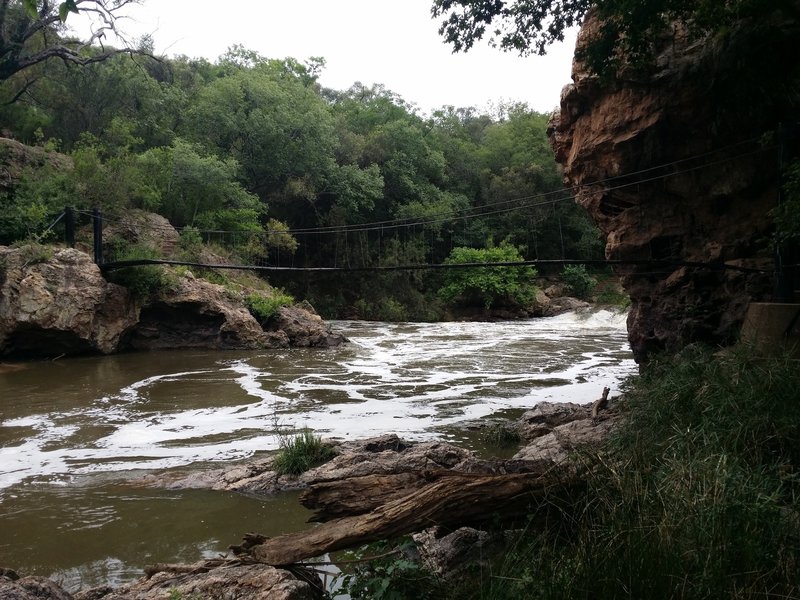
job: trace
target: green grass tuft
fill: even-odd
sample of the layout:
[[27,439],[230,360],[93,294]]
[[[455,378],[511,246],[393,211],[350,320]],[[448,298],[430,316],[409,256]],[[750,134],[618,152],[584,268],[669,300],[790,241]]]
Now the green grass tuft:
[[304,429],[295,435],[280,435],[280,448],[273,462],[273,468],[280,475],[289,474],[298,475],[333,458],[337,453],[332,447],[324,442],[309,429]]

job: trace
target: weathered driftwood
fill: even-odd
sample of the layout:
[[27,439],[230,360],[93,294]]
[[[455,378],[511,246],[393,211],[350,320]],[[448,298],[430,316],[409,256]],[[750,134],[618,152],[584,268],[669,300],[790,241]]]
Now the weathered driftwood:
[[340,518],[323,524],[311,530],[271,538],[252,548],[252,555],[257,561],[277,566],[290,564],[329,552],[353,547],[373,541],[394,537],[421,530],[434,525],[454,525],[489,517],[501,510],[507,514],[515,508],[527,509],[531,503],[541,499],[556,488],[561,492],[581,481],[576,475],[552,469],[547,472],[503,474],[471,474],[452,472],[437,473],[438,479],[375,508],[370,513]]
[[430,473],[403,472],[391,474],[374,474],[315,484],[302,492],[299,498],[302,505],[317,511],[308,521],[315,522],[323,522],[342,517],[364,514],[389,502],[405,496],[432,481]]

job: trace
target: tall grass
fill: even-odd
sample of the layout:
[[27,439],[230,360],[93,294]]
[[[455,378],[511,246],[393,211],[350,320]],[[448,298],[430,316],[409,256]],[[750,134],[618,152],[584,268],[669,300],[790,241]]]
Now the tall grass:
[[449,597],[490,599],[617,598],[800,598],[800,365],[790,360],[757,358],[745,348],[718,356],[702,348],[689,348],[673,359],[654,366],[626,393],[625,421],[598,455],[587,457],[588,489],[559,506],[561,518],[523,536],[492,571],[479,573],[482,586],[453,590]]

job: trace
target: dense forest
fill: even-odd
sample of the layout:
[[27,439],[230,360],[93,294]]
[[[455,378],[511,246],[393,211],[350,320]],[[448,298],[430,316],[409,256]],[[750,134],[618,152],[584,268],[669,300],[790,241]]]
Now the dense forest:
[[[202,242],[230,261],[262,265],[364,267],[444,262],[458,248],[485,251],[510,259],[597,258],[603,249],[598,233],[564,188],[546,136],[548,117],[520,103],[502,104],[490,110],[446,106],[427,115],[384,86],[355,84],[348,90],[325,89],[318,81],[325,59],[272,59],[237,45],[213,62],[187,57],[155,58],[146,43],[142,49],[113,55],[95,45],[81,51],[104,59],[80,66],[65,60],[44,60],[10,76],[0,86],[0,128],[3,136],[69,156],[55,165],[22,168],[16,184],[4,190],[0,202],[0,243],[8,244],[39,235],[65,205],[84,211],[98,206],[109,222],[134,208],[159,213],[182,233],[184,251]],[[444,298],[435,292],[444,285],[440,273],[398,271],[317,276],[287,276],[275,281],[297,297],[310,299],[325,316],[360,316],[370,318],[440,318]],[[153,248],[119,248],[116,258],[153,255]],[[49,35],[59,35],[60,23],[55,23]]]

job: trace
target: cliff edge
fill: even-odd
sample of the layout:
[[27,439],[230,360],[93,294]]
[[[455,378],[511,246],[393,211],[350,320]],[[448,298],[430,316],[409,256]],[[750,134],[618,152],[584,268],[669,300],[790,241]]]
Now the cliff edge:
[[[710,263],[711,269],[657,263],[618,267],[623,286],[632,299],[628,322],[630,342],[638,363],[657,351],[674,351],[692,342],[727,343],[736,338],[750,301],[770,300],[772,289],[773,249],[770,239],[772,222],[768,212],[776,206],[779,185],[778,150],[774,134],[781,122],[791,118],[794,98],[776,93],[763,100],[749,88],[748,73],[775,73],[776,52],[787,52],[800,46],[799,23],[777,16],[769,29],[746,29],[724,36],[695,39],[677,24],[655,43],[655,57],[647,67],[622,66],[609,81],[592,74],[579,57],[598,30],[598,21],[591,14],[584,24],[577,43],[571,84],[563,89],[560,109],[552,118],[549,134],[558,162],[563,166],[565,182],[575,190],[577,201],[586,208],[607,239],[606,258],[612,259]],[[760,273],[725,270],[724,265],[764,269]],[[735,78],[740,77],[739,96],[732,96],[736,89]]]

